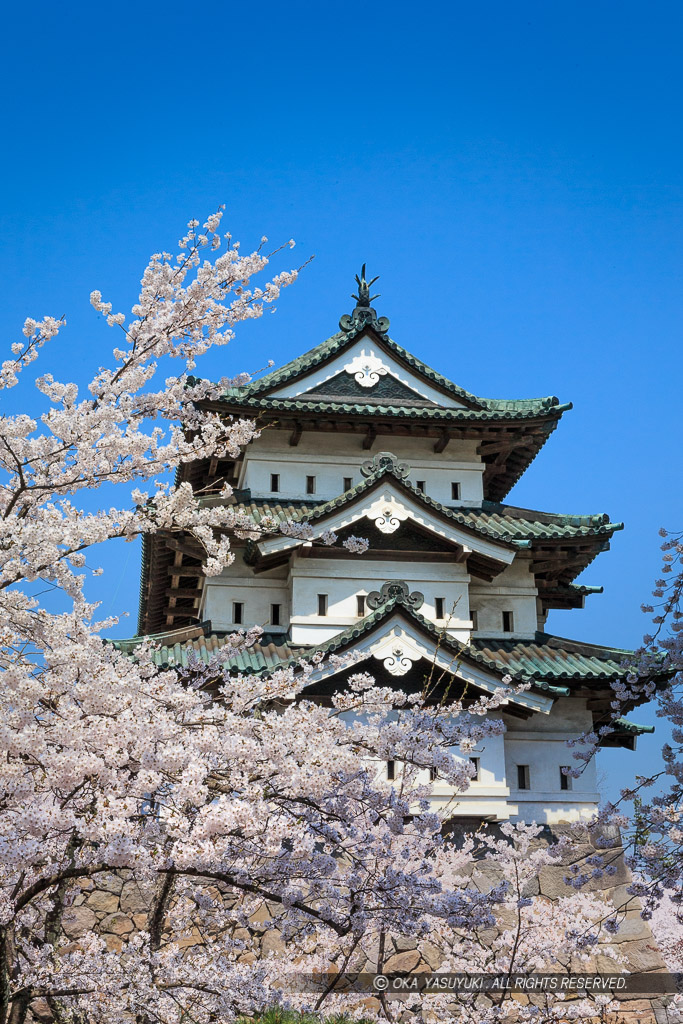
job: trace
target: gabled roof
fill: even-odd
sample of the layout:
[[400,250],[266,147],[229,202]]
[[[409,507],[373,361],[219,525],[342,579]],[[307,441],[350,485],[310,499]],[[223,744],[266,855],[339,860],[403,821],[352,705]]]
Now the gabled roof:
[[[532,462],[571,403],[560,404],[555,396],[530,399],[488,399],[472,394],[421,361],[388,337],[389,320],[377,317],[373,309],[356,309],[352,316],[341,317],[341,331],[284,366],[244,386],[227,388],[221,401],[206,404],[217,411],[248,417],[290,432],[291,444],[297,444],[303,431],[364,433],[363,447],[369,450],[378,436],[409,435],[418,424],[421,432],[434,439],[434,453],[441,454],[452,440],[464,438],[478,441],[485,468],[484,483],[486,497],[501,500]],[[391,371],[382,369],[376,386],[360,386],[349,365],[343,364],[344,355],[366,339],[389,366]],[[295,388],[309,376],[310,387]]]
[[[284,385],[307,376],[311,371],[335,358],[358,339],[367,336],[376,344],[425,381],[447,396],[453,397],[465,406],[466,410],[448,410],[509,416],[514,414],[529,415],[559,407],[559,400],[553,396],[543,398],[508,400],[482,398],[469,392],[429,366],[395,342],[387,334],[389,323],[387,319],[374,316],[367,319],[356,317],[341,319],[349,322],[347,326],[318,345],[279,368],[246,385],[227,389],[224,397],[252,400],[265,398]],[[397,411],[402,411],[405,403],[401,402]],[[430,416],[435,410],[425,410]],[[369,402],[367,408],[375,408]]]
[[[488,563],[480,567],[485,574],[496,573],[511,561],[506,551],[529,547],[534,561],[543,566],[543,574],[550,573],[548,563],[554,560],[557,574],[567,578],[547,583],[545,574],[540,578],[541,588],[565,588],[608,543],[613,533],[623,528],[623,523],[612,523],[607,515],[567,515],[547,513],[485,501],[478,507],[451,507],[433,499],[406,480],[407,468],[389,453],[380,453],[362,469],[367,474],[363,481],[332,500],[316,504],[307,502],[274,503],[269,499],[248,500],[245,493],[237,506],[260,527],[278,528],[289,521],[317,526],[318,532],[344,510],[359,506],[390,480],[393,489],[456,531],[472,538],[471,547],[476,550],[475,538],[479,538],[496,545],[499,550],[489,548],[479,553]],[[250,543],[247,554],[248,562],[265,554],[266,549],[290,550],[304,542],[283,537],[278,541]],[[581,594],[558,593],[558,597],[575,600],[596,588],[582,588]],[[361,534],[366,524],[358,524]],[[364,468],[371,465],[375,467],[371,472]],[[571,552],[574,558],[574,563],[567,556]],[[493,563],[498,559],[498,571]]]
[[[502,543],[519,546],[519,542],[538,540],[566,540],[578,538],[607,537],[624,528],[621,522],[611,522],[607,514],[585,515],[543,513],[533,510],[484,501],[480,507],[451,507],[438,502],[388,470],[371,476],[338,497],[326,502],[292,501],[281,503],[268,498],[252,498],[248,492],[236,492],[237,507],[252,518],[257,525],[272,520],[279,524],[289,521],[312,522],[326,517],[349,504],[372,489],[384,475],[394,476],[397,482],[419,502],[465,528]],[[581,593],[599,592],[600,588],[582,587]]]
[[[371,635],[386,632],[397,615],[432,642],[434,650],[455,674],[467,676],[466,666],[501,678],[510,675],[515,683],[530,683],[533,690],[551,700],[578,690],[596,698],[589,701],[596,729],[610,719],[608,709],[612,694],[611,683],[625,676],[633,651],[590,644],[541,632],[532,639],[522,640],[474,637],[469,645],[462,643],[420,615],[400,592],[375,611],[326,642],[313,646],[294,646],[285,634],[263,634],[261,642],[238,652],[230,651],[233,636],[212,634],[210,622],[203,623],[191,629],[177,630],[152,638],[160,644],[153,658],[158,666],[187,667],[193,655],[208,665],[215,658],[236,674],[268,673],[285,666],[295,666],[302,660],[317,654],[329,655],[359,648]],[[633,747],[636,735],[653,731],[652,727],[638,725],[622,717],[601,741],[603,745]],[[143,638],[114,641],[116,648],[132,653]]]
[[[331,654],[352,647],[364,636],[373,631],[394,613],[398,612],[418,625],[421,631],[458,657],[470,660],[501,676],[509,674],[517,682],[528,682],[544,691],[553,692],[553,687],[559,687],[559,695],[567,694],[566,683],[607,684],[622,677],[629,670],[623,666],[633,655],[633,651],[590,644],[537,631],[533,640],[523,640],[474,637],[470,644],[464,644],[433,624],[417,611],[400,595],[391,598],[379,608],[327,641],[315,646],[292,645],[286,634],[264,634],[260,643],[226,658],[230,668],[237,672],[265,672],[318,653]],[[187,630],[173,631],[150,638],[142,637],[112,641],[118,649],[131,651],[145,639],[156,640],[160,645],[154,656],[156,665],[188,665],[191,650],[206,663],[232,642],[230,634],[221,635],[211,634],[209,622],[194,627],[189,638]]]

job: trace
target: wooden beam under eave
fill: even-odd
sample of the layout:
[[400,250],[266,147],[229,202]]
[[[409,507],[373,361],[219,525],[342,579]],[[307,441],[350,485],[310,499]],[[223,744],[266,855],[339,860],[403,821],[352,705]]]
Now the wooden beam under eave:
[[[171,586],[174,590],[179,586],[180,580],[180,571],[182,568],[182,552],[176,551],[174,558],[174,565],[168,568],[172,577]],[[173,613],[176,603],[176,597],[169,598],[168,606],[166,610],[166,626],[172,625],[174,616]]]
[[434,453],[439,454],[445,450],[451,439],[450,431],[443,429],[433,448]]
[[198,599],[201,594],[201,590],[198,588],[182,588],[179,587],[175,588],[166,588],[164,593],[166,597],[185,598]]
[[290,435],[289,440],[289,446],[295,447],[298,446],[300,440],[303,432],[303,427],[300,421],[296,421],[293,429]]
[[189,577],[193,576],[198,577],[203,577],[205,574],[201,566],[174,565],[168,567],[168,574],[174,577]]
[[206,556],[205,550],[196,542],[192,544],[185,541],[182,541],[169,537],[164,538],[166,547],[175,552],[179,552],[193,558],[202,559]]
[[377,436],[377,431],[374,425],[370,424],[368,427],[365,436],[363,440],[362,445],[363,450],[370,450]]

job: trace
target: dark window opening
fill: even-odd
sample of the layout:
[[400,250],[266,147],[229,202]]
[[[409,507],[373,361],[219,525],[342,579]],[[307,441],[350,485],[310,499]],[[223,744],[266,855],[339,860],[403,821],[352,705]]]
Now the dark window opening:
[[270,478],[271,482],[270,488],[271,492],[279,492],[280,488],[280,479],[279,474],[272,473]]
[[460,500],[460,482],[451,482],[451,496],[453,500]]
[[306,494],[315,494],[316,490],[316,476],[306,476]]
[[560,789],[563,791],[567,791],[571,790],[571,776],[565,774],[565,771],[569,771],[568,766],[560,766]]
[[472,622],[472,630],[474,631],[478,630],[478,614],[476,610],[470,610],[470,618]]
[[387,780],[392,781],[395,779],[395,760],[388,760],[386,768],[387,776]]
[[435,615],[436,619],[444,619],[444,597],[435,597]]
[[271,605],[271,625],[281,625],[281,605],[278,603]]
[[343,488],[345,492],[351,489],[353,485],[353,477],[343,477]]
[[429,770],[429,776],[430,782],[434,782],[438,777],[438,773],[436,769],[432,766]]
[[528,765],[517,765],[518,787],[519,790],[530,790],[530,774]]
[[365,615],[365,595],[359,594],[357,597],[357,615],[361,617]]
[[469,759],[471,764],[475,767],[475,773],[471,781],[480,781],[480,759],[477,757],[470,757]]
[[318,594],[318,616],[326,616],[328,608],[328,595],[324,594]]
[[511,632],[514,630],[514,626],[513,611],[503,611],[502,614],[503,632]]
[[244,607],[242,602],[233,602],[233,623],[239,625],[243,623],[243,607]]
[[415,485],[417,490],[422,492],[424,493],[426,488],[425,486],[426,482],[423,480],[418,480]]

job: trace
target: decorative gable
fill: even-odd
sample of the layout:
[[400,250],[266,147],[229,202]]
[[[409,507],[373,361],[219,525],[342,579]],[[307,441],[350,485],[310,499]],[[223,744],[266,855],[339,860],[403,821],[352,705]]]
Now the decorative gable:
[[362,370],[355,373],[345,370],[304,393],[306,397],[334,401],[361,400],[365,403],[377,401],[379,403],[409,405],[424,407],[437,407],[435,402],[429,400],[380,367],[379,372],[372,371],[367,373]]
[[331,397],[338,400],[348,396],[367,402],[389,398],[399,401],[450,409],[467,408],[466,404],[453,394],[437,388],[417,370],[407,365],[371,330],[367,330],[339,348],[334,356],[269,392],[271,398]]

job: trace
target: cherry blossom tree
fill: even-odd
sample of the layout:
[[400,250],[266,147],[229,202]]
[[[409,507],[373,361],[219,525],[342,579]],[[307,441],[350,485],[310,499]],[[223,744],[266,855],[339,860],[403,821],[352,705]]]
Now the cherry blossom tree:
[[[635,705],[647,701],[656,701],[656,714],[671,726],[671,741],[664,744],[661,757],[647,774],[637,777],[630,786],[624,788],[615,804],[608,804],[598,819],[598,826],[608,819],[621,827],[629,854],[628,863],[639,875],[629,890],[644,903],[643,917],[655,919],[664,946],[674,958],[680,957],[679,942],[672,937],[680,931],[680,912],[683,905],[683,688],[683,535],[662,530],[662,567],[653,592],[654,602],[642,606],[642,611],[652,617],[653,628],[632,660],[625,664],[624,678],[614,685],[612,719],[616,718]],[[589,737],[595,748],[600,735]],[[612,723],[607,723],[600,732],[608,731]],[[591,757],[589,750],[576,757]]]
[[[258,629],[237,635],[212,664],[158,670],[148,641],[126,655],[102,639],[114,620],[102,620],[85,593],[100,543],[126,542],[159,530],[189,534],[203,546],[205,574],[218,574],[232,559],[231,538],[253,535],[254,527],[228,500],[205,507],[187,483],[174,488],[166,481],[177,465],[206,457],[234,457],[259,433],[254,423],[219,416],[205,406],[235,380],[209,384],[191,375],[199,356],[231,340],[238,322],[259,315],[298,274],[281,271],[261,286],[255,283],[274,257],[262,248],[244,257],[229,235],[220,236],[221,210],[202,226],[192,220],[176,255],[157,253],[145,269],[138,301],[127,318],[94,291],[90,302],[120,336],[110,369],[99,369],[84,392],[45,373],[34,382],[45,406],[41,416],[3,415],[0,430],[0,931],[0,1024],[40,1020],[84,1024],[226,1022],[282,1001],[309,1008],[361,1005],[350,994],[283,992],[285,974],[342,969],[365,949],[377,964],[387,935],[439,941],[450,965],[491,964],[480,936],[509,910],[520,911],[495,952],[496,970],[549,963],[551,934],[554,959],[581,954],[597,942],[599,926],[587,926],[590,913],[606,914],[577,894],[572,912],[583,922],[577,932],[565,911],[528,898],[512,883],[528,836],[522,825],[487,851],[501,876],[487,885],[472,884],[462,866],[472,847],[459,850],[444,838],[441,818],[429,807],[429,768],[462,793],[474,772],[465,752],[503,726],[495,713],[509,691],[443,712],[420,698],[377,687],[360,664],[348,689],[325,708],[305,697],[317,659],[267,676],[230,676],[224,660],[258,636]],[[115,937],[70,928],[91,883],[109,885],[114,878],[138,889],[145,908]],[[64,326],[63,320],[26,320],[24,335],[0,369],[0,389],[17,388],[41,350]],[[115,506],[85,512],[87,493],[107,485],[120,497]],[[376,767],[390,758],[402,767],[400,788],[383,781]],[[45,586],[64,602],[57,612],[39,601]],[[466,1020],[465,1009],[442,1009],[442,1020]],[[534,869],[559,855],[550,850],[534,854]],[[510,1005],[492,1007],[489,1020],[504,1020]],[[172,359],[183,371],[159,379]],[[363,553],[363,538],[353,538],[349,550]],[[385,1000],[378,1015],[391,1015]]]

